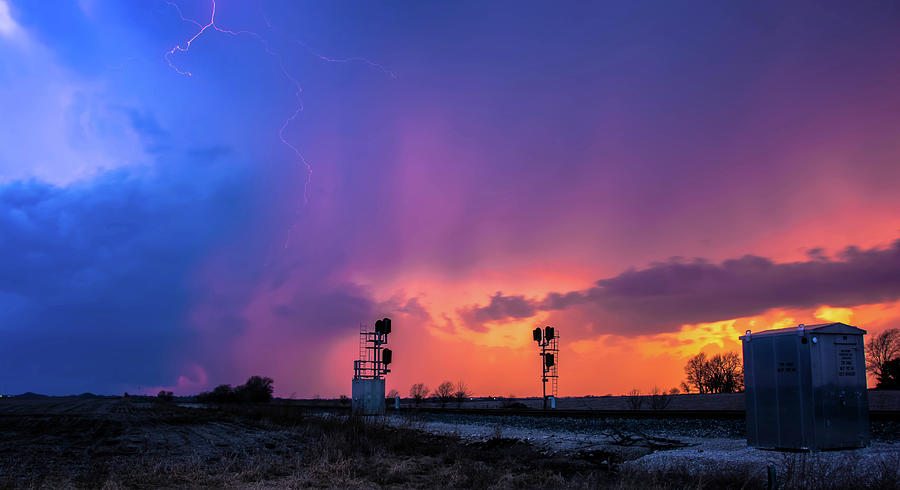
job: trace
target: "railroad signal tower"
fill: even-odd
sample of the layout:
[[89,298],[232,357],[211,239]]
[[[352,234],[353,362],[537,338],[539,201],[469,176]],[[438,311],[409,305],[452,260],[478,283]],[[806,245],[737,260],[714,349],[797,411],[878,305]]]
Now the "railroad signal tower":
[[[540,353],[542,368],[543,409],[547,410],[548,395],[556,399],[558,395],[559,336],[554,327],[547,326],[543,329],[536,327],[533,331],[533,339],[541,349]],[[548,380],[550,383],[550,393],[548,394],[547,386]]]
[[359,351],[359,359],[354,361],[354,379],[380,379],[386,374],[391,372],[387,366],[392,362],[392,351],[382,346],[388,342],[387,336],[391,333],[391,318],[386,318],[375,321],[374,330],[369,331],[365,324],[360,324]]
[[391,318],[383,318],[375,322],[374,329],[370,331],[365,324],[360,324],[359,351],[359,359],[354,361],[354,374],[352,386],[352,413],[358,415],[383,415],[385,411],[385,383],[384,376],[392,371],[388,367],[392,362],[392,350],[384,347],[388,340],[388,336],[391,332]]

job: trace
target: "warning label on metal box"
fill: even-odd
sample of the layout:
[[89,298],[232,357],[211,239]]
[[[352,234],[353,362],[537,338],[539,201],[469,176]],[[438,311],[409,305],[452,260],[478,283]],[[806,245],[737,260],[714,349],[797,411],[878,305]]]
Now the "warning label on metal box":
[[777,373],[786,373],[797,372],[796,366],[795,366],[794,362],[778,362]]
[[856,348],[842,347],[837,348],[838,364],[838,376],[856,376]]

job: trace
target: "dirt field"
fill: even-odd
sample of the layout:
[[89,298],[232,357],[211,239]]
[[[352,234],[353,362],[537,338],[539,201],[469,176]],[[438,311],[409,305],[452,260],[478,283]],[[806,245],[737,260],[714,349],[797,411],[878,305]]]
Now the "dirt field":
[[[190,484],[195,481],[197,467],[207,466],[209,471],[200,482],[213,484],[235,478],[240,482],[243,475],[217,475],[212,472],[225,470],[229,465],[267,459],[277,462],[300,455],[308,442],[293,432],[271,424],[214,412],[119,399],[48,398],[37,400],[0,400],[0,486],[12,487],[103,486],[141,486],[155,482],[166,485]],[[142,481],[146,474],[159,470],[170,473],[166,478]]]
[[452,437],[428,434],[409,427],[391,427],[380,421],[364,421],[341,416],[305,415],[294,407],[276,406],[211,410],[125,399],[73,398],[48,398],[32,400],[2,399],[0,407],[0,488],[159,488],[163,487],[342,488],[456,488],[589,487],[609,480],[609,475],[595,472],[591,462],[545,457],[521,441],[506,439],[469,444]]
[[[0,488],[168,488],[172,487],[305,488],[765,488],[767,463],[778,462],[780,487],[833,488],[897,488],[900,478],[900,450],[894,426],[872,428],[880,433],[872,447],[856,453],[840,452],[837,457],[786,455],[747,449],[741,439],[739,421],[616,420],[607,421],[518,417],[466,417],[417,413],[365,421],[326,411],[302,411],[293,406],[235,407],[221,409],[187,408],[138,398],[76,398],[0,399]],[[733,464],[732,457],[744,458],[747,464]],[[808,475],[828,475],[812,481]]]

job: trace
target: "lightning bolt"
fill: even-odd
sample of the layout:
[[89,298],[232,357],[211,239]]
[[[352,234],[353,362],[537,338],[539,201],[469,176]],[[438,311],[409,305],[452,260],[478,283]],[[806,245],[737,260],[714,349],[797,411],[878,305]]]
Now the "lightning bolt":
[[[354,57],[340,58],[330,57],[322,54],[300,39],[287,37],[290,41],[300,46],[314,57],[322,61],[330,63],[348,63],[357,62],[365,64],[380,71],[393,79],[397,78],[396,74],[391,70],[381,64],[364,57]],[[283,35],[283,31],[274,27],[265,13],[263,11],[262,15],[267,27],[278,32]]]
[[193,24],[199,29],[193,36],[188,39],[184,45],[177,44],[164,55],[169,66],[178,73],[185,76],[192,77],[192,72],[180,70],[174,63],[173,58],[176,52],[187,53],[190,49],[192,43],[206,31],[210,28],[217,32],[232,36],[247,35],[259,41],[262,45],[266,53],[276,59],[282,76],[294,86],[296,105],[294,110],[284,121],[278,132],[278,136],[282,144],[292,151],[297,159],[306,170],[306,178],[304,184],[304,206],[308,204],[308,192],[312,174],[312,168],[299,149],[285,138],[285,132],[290,124],[295,120],[303,110],[302,87],[298,79],[290,74],[284,65],[282,57],[271,49],[268,41],[256,32],[247,30],[234,30],[224,29],[216,25],[215,21],[216,7],[216,1],[212,0],[212,8],[209,20],[206,24],[202,24],[196,20],[185,17],[179,5],[169,0],[165,0],[166,4],[174,8],[182,22]]
[[[279,129],[278,137],[282,144],[291,151],[306,170],[306,178],[304,184],[304,207],[308,204],[309,200],[308,192],[313,170],[298,147],[286,139],[285,133],[289,126],[297,119],[304,108],[302,94],[303,90],[300,81],[285,68],[283,57],[272,49],[268,40],[256,32],[247,30],[231,30],[222,28],[215,24],[216,6],[216,0],[211,0],[212,6],[210,17],[208,22],[204,24],[194,19],[185,17],[179,5],[171,0],[164,0],[166,4],[172,7],[177,13],[181,21],[196,26],[198,30],[183,44],[177,44],[165,53],[164,57],[169,66],[178,74],[189,77],[193,76],[190,71],[182,70],[172,61],[177,53],[187,53],[190,49],[193,42],[211,28],[213,31],[235,37],[245,35],[253,38],[261,44],[265,52],[276,60],[282,76],[293,86],[296,105],[292,113],[288,115]],[[396,74],[382,65],[362,57],[336,58],[325,56],[312,49],[309,45],[297,39],[290,40],[299,45],[316,58],[329,63],[340,63],[361,62],[379,70],[396,80]],[[284,248],[288,248],[289,240],[296,225],[296,221],[290,228]],[[273,29],[272,24],[263,11],[263,18],[268,28]]]

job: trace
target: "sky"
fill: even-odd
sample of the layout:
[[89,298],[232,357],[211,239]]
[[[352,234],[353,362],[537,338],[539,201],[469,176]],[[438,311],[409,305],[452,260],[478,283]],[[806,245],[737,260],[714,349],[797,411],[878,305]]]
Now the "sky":
[[360,325],[389,315],[394,363],[386,385],[405,393],[414,382],[464,381],[476,395],[539,395],[540,359],[529,332],[537,326],[554,325],[561,338],[559,395],[617,394],[678,386],[688,357],[739,350],[743,331],[840,320],[874,333],[900,326],[900,10],[897,2],[479,2],[324,2],[208,0],[53,1],[0,0],[0,371],[0,393],[151,393],[164,388],[183,396],[257,375],[273,377],[277,396],[336,396],[349,393]]

